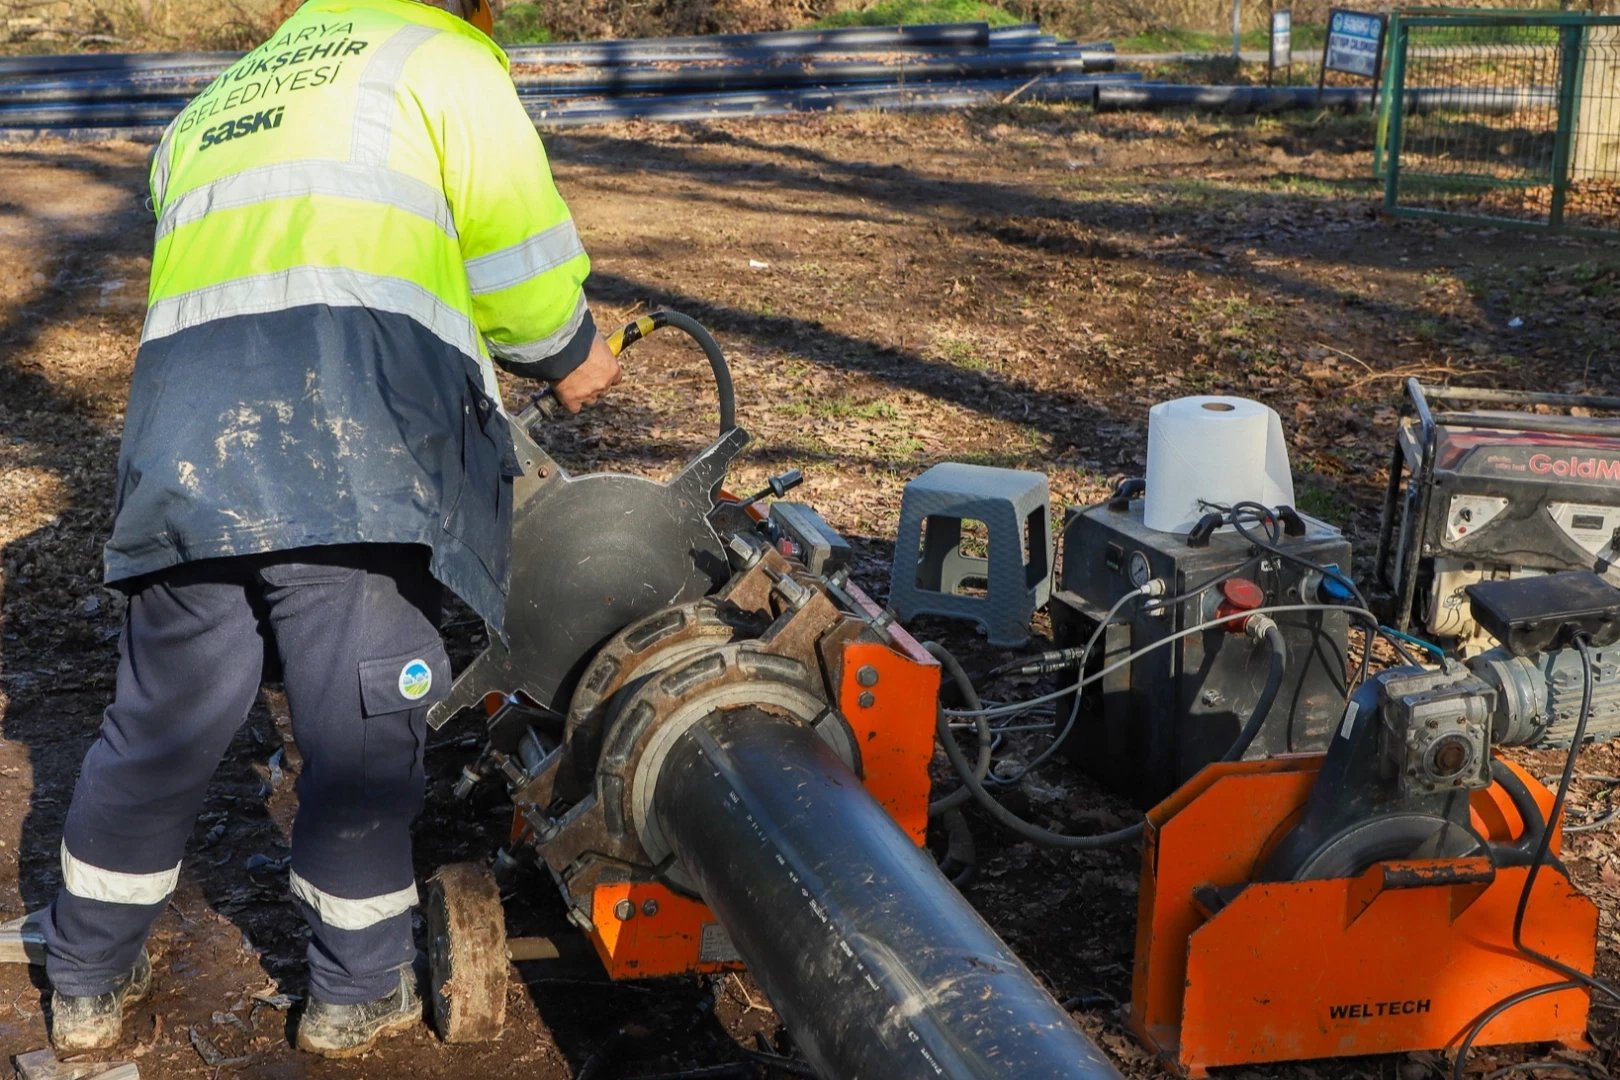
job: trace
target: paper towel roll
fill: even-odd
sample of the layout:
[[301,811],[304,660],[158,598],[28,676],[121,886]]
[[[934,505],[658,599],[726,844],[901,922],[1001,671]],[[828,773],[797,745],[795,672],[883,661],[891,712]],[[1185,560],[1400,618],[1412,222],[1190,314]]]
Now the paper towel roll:
[[1249,399],[1220,396],[1193,396],[1161,403],[1150,408],[1147,457],[1144,520],[1149,529],[1186,534],[1209,509],[1203,504],[1229,506],[1238,501],[1254,501],[1269,507],[1294,504],[1293,482],[1280,417],[1271,408]]

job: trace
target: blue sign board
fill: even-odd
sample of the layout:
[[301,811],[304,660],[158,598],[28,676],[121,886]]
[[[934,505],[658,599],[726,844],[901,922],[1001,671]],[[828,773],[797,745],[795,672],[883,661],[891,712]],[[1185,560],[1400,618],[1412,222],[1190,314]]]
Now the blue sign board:
[[1335,9],[1331,12],[1322,68],[1375,79],[1379,73],[1386,17],[1380,13]]

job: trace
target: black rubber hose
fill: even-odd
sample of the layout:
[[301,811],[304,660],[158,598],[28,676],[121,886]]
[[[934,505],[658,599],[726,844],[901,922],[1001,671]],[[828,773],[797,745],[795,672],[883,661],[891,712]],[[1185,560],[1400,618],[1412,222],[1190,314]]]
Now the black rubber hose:
[[[1453,1080],[1466,1080],[1465,1066],[1472,1046],[1486,1025],[1509,1009],[1538,996],[1580,988],[1581,984],[1575,981],[1567,981],[1534,987],[1520,992],[1498,1002],[1480,1016],[1470,1028],[1458,1047],[1451,1075]],[[1577,1063],[1559,1062],[1559,1067],[1578,1072],[1586,1070]]]
[[[1055,833],[1021,819],[1001,805],[985,788],[970,766],[950,730],[946,715],[942,709],[938,714],[936,725],[938,738],[969,793],[991,817],[1008,829],[1041,846],[1077,850],[1101,849],[1135,842],[1142,836],[1144,827],[1141,823],[1108,833],[1083,836],[1071,836]],[[922,646],[941,663],[954,679],[965,679],[966,675],[953,655],[938,643],[928,642]]]
[[1534,796],[1524,782],[1501,761],[1493,758],[1490,764],[1491,779],[1504,790],[1521,818],[1524,828],[1520,838],[1516,842],[1491,845],[1493,860],[1498,867],[1517,866],[1530,866],[1534,863],[1548,824]]
[[[1452,1072],[1453,1080],[1463,1080],[1468,1051],[1486,1025],[1497,1016],[1520,1003],[1541,995],[1586,987],[1620,1002],[1620,991],[1604,981],[1527,946],[1522,937],[1523,926],[1535,882],[1543,866],[1555,863],[1549,854],[1553,833],[1562,815],[1590,716],[1595,674],[1589,643],[1584,634],[1578,634],[1574,641],[1583,662],[1583,686],[1580,710],[1552,807],[1536,837],[1527,875],[1517,903],[1512,930],[1513,945],[1523,955],[1567,977],[1570,981],[1531,988],[1497,1002],[1475,1022],[1459,1045]],[[1532,836],[1532,818],[1520,800],[1530,793],[1506,768],[1498,770],[1493,761],[1492,778],[1503,786],[1525,820],[1525,835],[1508,851],[1522,856],[1524,842]],[[1581,1065],[1571,1064],[1570,1071],[1581,1071]]]
[[1553,804],[1535,849],[1534,856],[1517,904],[1512,930],[1512,940],[1516,949],[1529,958],[1616,1001],[1620,1001],[1620,991],[1606,982],[1525,945],[1522,934],[1526,914],[1536,879],[1542,867],[1548,863],[1553,833],[1562,817],[1573,778],[1577,756],[1583,745],[1587,725],[1590,718],[1595,679],[1594,662],[1586,634],[1580,633],[1573,639],[1583,663],[1583,688],[1580,711]]
[[975,877],[977,868],[976,849],[972,833],[965,816],[960,809],[953,808],[942,814],[942,823],[947,830],[948,844],[946,855],[939,863],[940,871],[959,889],[965,888]]
[[[1139,842],[1145,825],[1140,823],[1107,833],[1078,836],[1059,834],[1030,823],[1009,811],[984,788],[980,779],[971,770],[948,725],[946,714],[940,710],[936,724],[937,734],[953,766],[964,781],[964,787],[991,817],[1014,833],[1040,846],[1070,850],[1096,850]],[[1286,663],[1286,645],[1280,630],[1273,624],[1266,629],[1265,639],[1272,649],[1272,661],[1267,681],[1254,711],[1223,760],[1238,760],[1256,737],[1280,690]],[[966,676],[957,660],[947,649],[935,642],[927,642],[922,646],[938,660],[955,681],[965,680]]]
[[723,352],[711,333],[695,319],[676,311],[665,310],[654,314],[668,325],[683,330],[699,344],[710,363],[719,398],[720,428],[722,436],[736,427],[735,391],[732,376]]
[[1224,762],[1235,762],[1241,760],[1261,730],[1281,689],[1284,674],[1287,664],[1287,647],[1282,633],[1275,623],[1269,621],[1264,634],[1264,640],[1271,646],[1271,659],[1267,679],[1260,697],[1250,717],[1232,746],[1220,760]]
[[[950,664],[941,662],[960,694],[966,707],[975,712],[974,720],[978,739],[978,758],[972,770],[982,785],[992,764],[993,734],[986,717],[982,716],[982,703],[972,682],[952,656]],[[973,798],[972,791],[965,785],[930,803],[928,812],[930,817],[938,816],[959,808]]]

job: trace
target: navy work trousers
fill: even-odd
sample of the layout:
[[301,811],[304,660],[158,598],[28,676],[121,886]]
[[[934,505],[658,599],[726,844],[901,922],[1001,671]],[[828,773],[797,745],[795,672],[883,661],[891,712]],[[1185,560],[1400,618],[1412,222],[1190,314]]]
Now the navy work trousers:
[[131,591],[113,703],[82,766],[65,827],[61,853],[64,883],[46,918],[47,974],[57,992],[73,996],[102,994],[134,963],[152,922],[168,902],[209,780],[258,694],[268,645],[279,655],[296,744],[302,757],[289,879],[292,893],[313,930],[308,952],[311,994],[339,1005],[373,1000],[397,988],[397,969],[414,958],[410,913],[417,900],[409,833],[424,796],[423,754],[427,706],[447,693],[451,674],[438,628],[442,590],[429,572],[426,547],[376,544],[314,548],[186,563],[139,580]]

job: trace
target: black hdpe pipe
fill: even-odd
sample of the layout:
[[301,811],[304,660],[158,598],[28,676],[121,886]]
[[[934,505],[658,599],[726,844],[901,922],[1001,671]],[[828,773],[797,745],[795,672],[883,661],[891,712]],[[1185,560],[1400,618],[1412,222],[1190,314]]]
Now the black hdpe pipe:
[[84,73],[126,75],[204,70],[221,71],[242,57],[242,53],[136,53],[132,54],[92,54],[9,57],[0,58],[0,78],[26,76]]
[[651,805],[656,822],[814,1069],[825,1080],[871,1077],[887,1080],[1121,1080],[1121,1075],[917,846],[910,840],[813,730],[757,708],[710,714],[679,737],[659,770]]
[[130,126],[167,123],[186,106],[185,98],[166,101],[83,105],[53,104],[0,106],[0,128],[61,126],[65,127]]
[[[742,118],[827,110],[949,108],[991,104],[1027,86],[1020,100],[1091,100],[1098,80],[1139,79],[1139,75],[1055,75],[1030,85],[1027,79],[1001,79],[824,87],[703,94],[652,94],[608,99],[578,95],[537,96],[521,90],[519,95],[537,126],[548,128],[595,124],[634,119],[674,122],[732,117]],[[102,138],[127,137],[153,137],[184,107],[184,100],[163,104],[60,105],[0,107],[0,129],[44,129],[37,133]]]
[[648,42],[650,47],[632,52],[615,49],[602,50],[588,45],[544,55],[512,58],[513,66],[520,78],[527,69],[569,65],[623,66],[653,63],[760,61],[773,62],[808,62],[870,55],[950,58],[960,56],[1064,50],[1114,54],[1113,43],[1066,43],[1052,37],[1033,37],[994,41],[987,45],[904,43],[882,46],[813,45],[792,49],[751,46],[701,47]]
[[[1311,87],[1220,86],[1143,83],[1138,85],[1098,87],[1094,106],[1100,111],[1127,111],[1184,108],[1236,113],[1288,111],[1321,108],[1350,111],[1370,109],[1374,99],[1374,90],[1362,87],[1332,87],[1321,90]],[[1491,114],[1510,114],[1518,110],[1554,104],[1551,91],[1424,87],[1408,88],[1405,93],[1407,113],[1454,109]]]
[[[956,108],[997,103],[1026,85],[1028,80],[979,80],[960,82],[743,92],[718,94],[660,95],[603,100],[566,98],[547,101],[525,99],[530,115],[540,127],[563,127],[633,119],[672,122],[730,117],[743,118],[827,110]],[[1068,75],[1039,82],[1019,100],[1090,100],[1098,79],[1116,79],[1122,76]]]
[[[655,39],[637,39],[513,47],[506,51],[513,62],[529,62],[529,58],[583,51],[604,55],[634,56],[638,52],[676,48],[715,49],[731,46],[775,49],[788,52],[798,49],[832,47],[875,49],[893,45],[988,46],[994,42],[1039,35],[1038,27],[1026,26],[992,29],[983,22],[888,27],[861,27]],[[205,69],[222,70],[243,57],[244,53],[216,53],[98,54],[0,58],[0,77],[68,73],[127,73]]]
[[687,67],[676,70],[609,68],[575,74],[542,75],[522,80],[520,90],[533,93],[557,90],[604,93],[642,92],[667,89],[761,89],[826,84],[834,85],[930,79],[957,79],[976,76],[1032,76],[1073,72],[1097,71],[1112,67],[1112,56],[1053,51],[1049,54],[986,55],[945,60],[909,60],[897,63],[879,62],[822,63],[802,65],[764,64],[727,64]]
[[[1112,70],[1112,53],[1053,49],[1037,52],[984,53],[948,58],[911,58],[901,62],[725,63],[668,70],[654,67],[600,66],[578,72],[524,75],[513,78],[521,97],[555,93],[608,95],[690,89],[767,89],[800,86],[866,84],[1000,76],[1024,79],[1034,75]],[[212,80],[204,76],[136,81],[112,79],[39,81],[0,87],[0,105],[86,105],[116,102],[183,99],[203,91]]]

